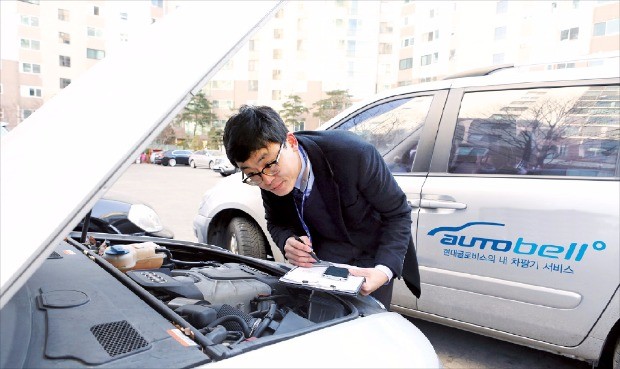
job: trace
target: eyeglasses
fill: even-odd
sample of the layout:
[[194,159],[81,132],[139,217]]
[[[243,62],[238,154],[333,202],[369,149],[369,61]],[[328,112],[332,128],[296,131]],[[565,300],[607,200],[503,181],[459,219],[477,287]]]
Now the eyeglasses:
[[283,142],[280,147],[277,155],[275,160],[271,162],[266,164],[263,169],[259,172],[251,173],[246,175],[242,172],[242,182],[246,184],[255,186],[260,185],[263,181],[262,175],[275,176],[280,170],[278,163],[280,157],[281,151],[285,144],[285,142]]

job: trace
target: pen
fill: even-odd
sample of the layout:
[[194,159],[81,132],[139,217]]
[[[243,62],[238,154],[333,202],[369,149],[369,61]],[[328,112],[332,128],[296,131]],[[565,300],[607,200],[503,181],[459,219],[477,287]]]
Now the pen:
[[[320,260],[314,252],[315,251],[310,251],[310,255],[318,262],[322,262]],[[304,244],[305,246],[305,242],[298,237],[298,236],[295,235],[293,236],[295,240]]]

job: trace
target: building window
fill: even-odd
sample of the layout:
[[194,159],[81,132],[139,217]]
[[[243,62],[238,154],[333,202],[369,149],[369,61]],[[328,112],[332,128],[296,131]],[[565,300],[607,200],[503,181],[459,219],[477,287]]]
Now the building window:
[[495,34],[494,36],[495,40],[502,40],[506,38],[506,26],[503,26],[495,28]]
[[501,0],[496,3],[496,14],[503,14],[507,12],[508,6],[508,1],[506,0]]
[[579,32],[579,28],[578,27],[574,27],[569,29],[563,30],[562,29],[560,39],[561,41],[566,40],[573,40],[578,39]]
[[60,89],[64,89],[66,87],[71,83],[71,79],[64,78],[60,78]]
[[421,58],[421,64],[422,66],[427,65],[429,65],[438,61],[438,53],[435,53],[431,54],[423,55]]
[[26,86],[20,86],[20,92],[21,96],[26,97],[41,97],[42,93],[40,87]]
[[248,83],[248,90],[251,91],[258,91],[258,80],[249,80]]
[[432,42],[434,40],[439,38],[439,30],[434,30],[436,31],[433,31],[426,33],[423,34],[422,39],[428,41],[428,42]]
[[602,36],[615,34],[619,34],[620,21],[620,17],[615,19],[604,22],[596,23],[594,25],[593,36]]
[[348,24],[347,36],[355,36],[357,33],[358,25],[361,25],[361,20],[353,19],[349,19]]
[[23,15],[21,15],[21,22],[24,26],[25,25],[33,27],[38,27],[39,25],[39,18],[35,16]]
[[34,113],[34,110],[30,109],[23,109],[22,112],[22,120],[27,118]]
[[209,88],[211,89],[228,90],[232,90],[233,88],[233,82],[230,80],[213,80],[208,83]]
[[281,100],[281,90],[272,90],[272,100]]
[[413,68],[412,67],[412,58],[408,58],[404,59],[401,59],[399,62],[399,70],[404,70]]
[[59,43],[68,44],[70,44],[71,40],[70,34],[64,32],[60,32],[58,33],[59,39]]
[[297,51],[303,51],[304,49],[304,45],[303,40],[297,40]]
[[99,60],[104,58],[105,56],[105,51],[101,50],[87,48],[87,58],[91,59],[95,59]]
[[384,34],[385,33],[392,33],[393,31],[393,27],[387,22],[381,22],[380,25],[380,33]]
[[356,53],[356,41],[352,40],[348,40],[350,41],[347,41],[347,54],[345,54],[349,57],[355,57]]
[[293,131],[300,131],[304,130],[305,125],[305,121],[301,120],[294,123]]
[[248,43],[248,47],[249,51],[254,51],[255,49],[255,40],[249,40]]
[[449,53],[449,61],[453,61],[455,59],[455,55],[456,51],[455,49],[451,49]]
[[413,46],[414,42],[414,38],[412,36],[411,38],[407,38],[402,41],[402,46],[404,47]]
[[100,29],[92,27],[87,27],[87,35],[91,37],[99,37],[99,38],[103,37],[103,31]]
[[36,40],[26,39],[20,39],[20,43],[22,48],[30,49],[35,50],[40,50],[40,41]]
[[280,49],[274,49],[272,55],[273,55],[273,59],[282,59],[282,50]]
[[63,9],[58,9],[58,19],[62,21],[68,21],[70,20],[69,13],[70,15],[69,10]]
[[119,40],[122,42],[126,42],[128,41],[128,37],[129,37],[127,33],[120,33],[119,38]]
[[556,63],[556,64],[549,67],[552,67],[547,69],[562,69],[571,68],[575,68],[575,63],[571,62],[572,63]]
[[388,43],[380,43],[379,46],[379,54],[391,54],[392,52],[392,44]]
[[283,36],[283,30],[281,29],[274,29],[273,32],[273,38],[276,39],[281,39]]
[[151,0],[151,5],[155,7],[163,8],[163,0]]
[[272,73],[272,78],[273,80],[277,80],[281,79],[281,70],[273,70]]
[[96,16],[100,15],[100,10],[98,6],[93,6],[93,15],[98,15]]
[[39,64],[25,63],[21,63],[21,70],[23,73],[27,73],[40,74],[41,72],[41,67]]
[[120,19],[123,20],[127,20],[128,18],[128,13],[124,12],[121,12],[120,15]]
[[71,67],[71,58],[68,56],[59,55],[59,65],[63,67]]
[[504,63],[505,58],[505,54],[503,53],[495,53],[497,54],[493,54],[493,65],[501,64]]

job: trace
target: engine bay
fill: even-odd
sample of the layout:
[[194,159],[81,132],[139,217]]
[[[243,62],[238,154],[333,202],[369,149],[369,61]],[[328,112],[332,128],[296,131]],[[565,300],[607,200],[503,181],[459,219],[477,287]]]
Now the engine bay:
[[[362,314],[349,298],[322,292],[288,286],[279,282],[279,278],[289,267],[280,266],[280,273],[276,274],[257,265],[239,262],[239,256],[217,248],[217,252],[196,246],[188,250],[188,246],[180,247],[169,241],[130,243],[91,240],[86,246],[100,255],[108,262],[182,319],[178,325],[190,324],[191,330],[190,337],[199,343],[224,347],[224,357],[250,346],[261,345],[265,342],[305,332],[340,321],[356,318]],[[131,254],[131,260],[125,260],[126,255]]]
[[364,316],[385,311],[371,297],[340,295],[293,286],[279,282],[279,278],[289,269],[290,265],[240,256],[214,246],[175,240],[123,235],[91,234],[85,242],[79,242],[79,232],[59,243],[54,251],[2,309],[0,335],[13,338],[0,347],[0,367],[76,367],[147,367],[151,368],[190,367],[235,356],[271,344]]

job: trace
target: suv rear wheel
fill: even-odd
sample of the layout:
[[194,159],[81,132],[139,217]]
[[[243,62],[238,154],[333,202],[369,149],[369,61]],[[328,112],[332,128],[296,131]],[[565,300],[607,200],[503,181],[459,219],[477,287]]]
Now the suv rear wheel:
[[176,160],[174,159],[169,159],[169,166],[174,167],[176,164]]
[[236,254],[254,257],[262,259],[266,259],[266,246],[264,238],[260,229],[256,224],[249,220],[241,217],[232,218],[227,228],[224,245],[229,250]]

